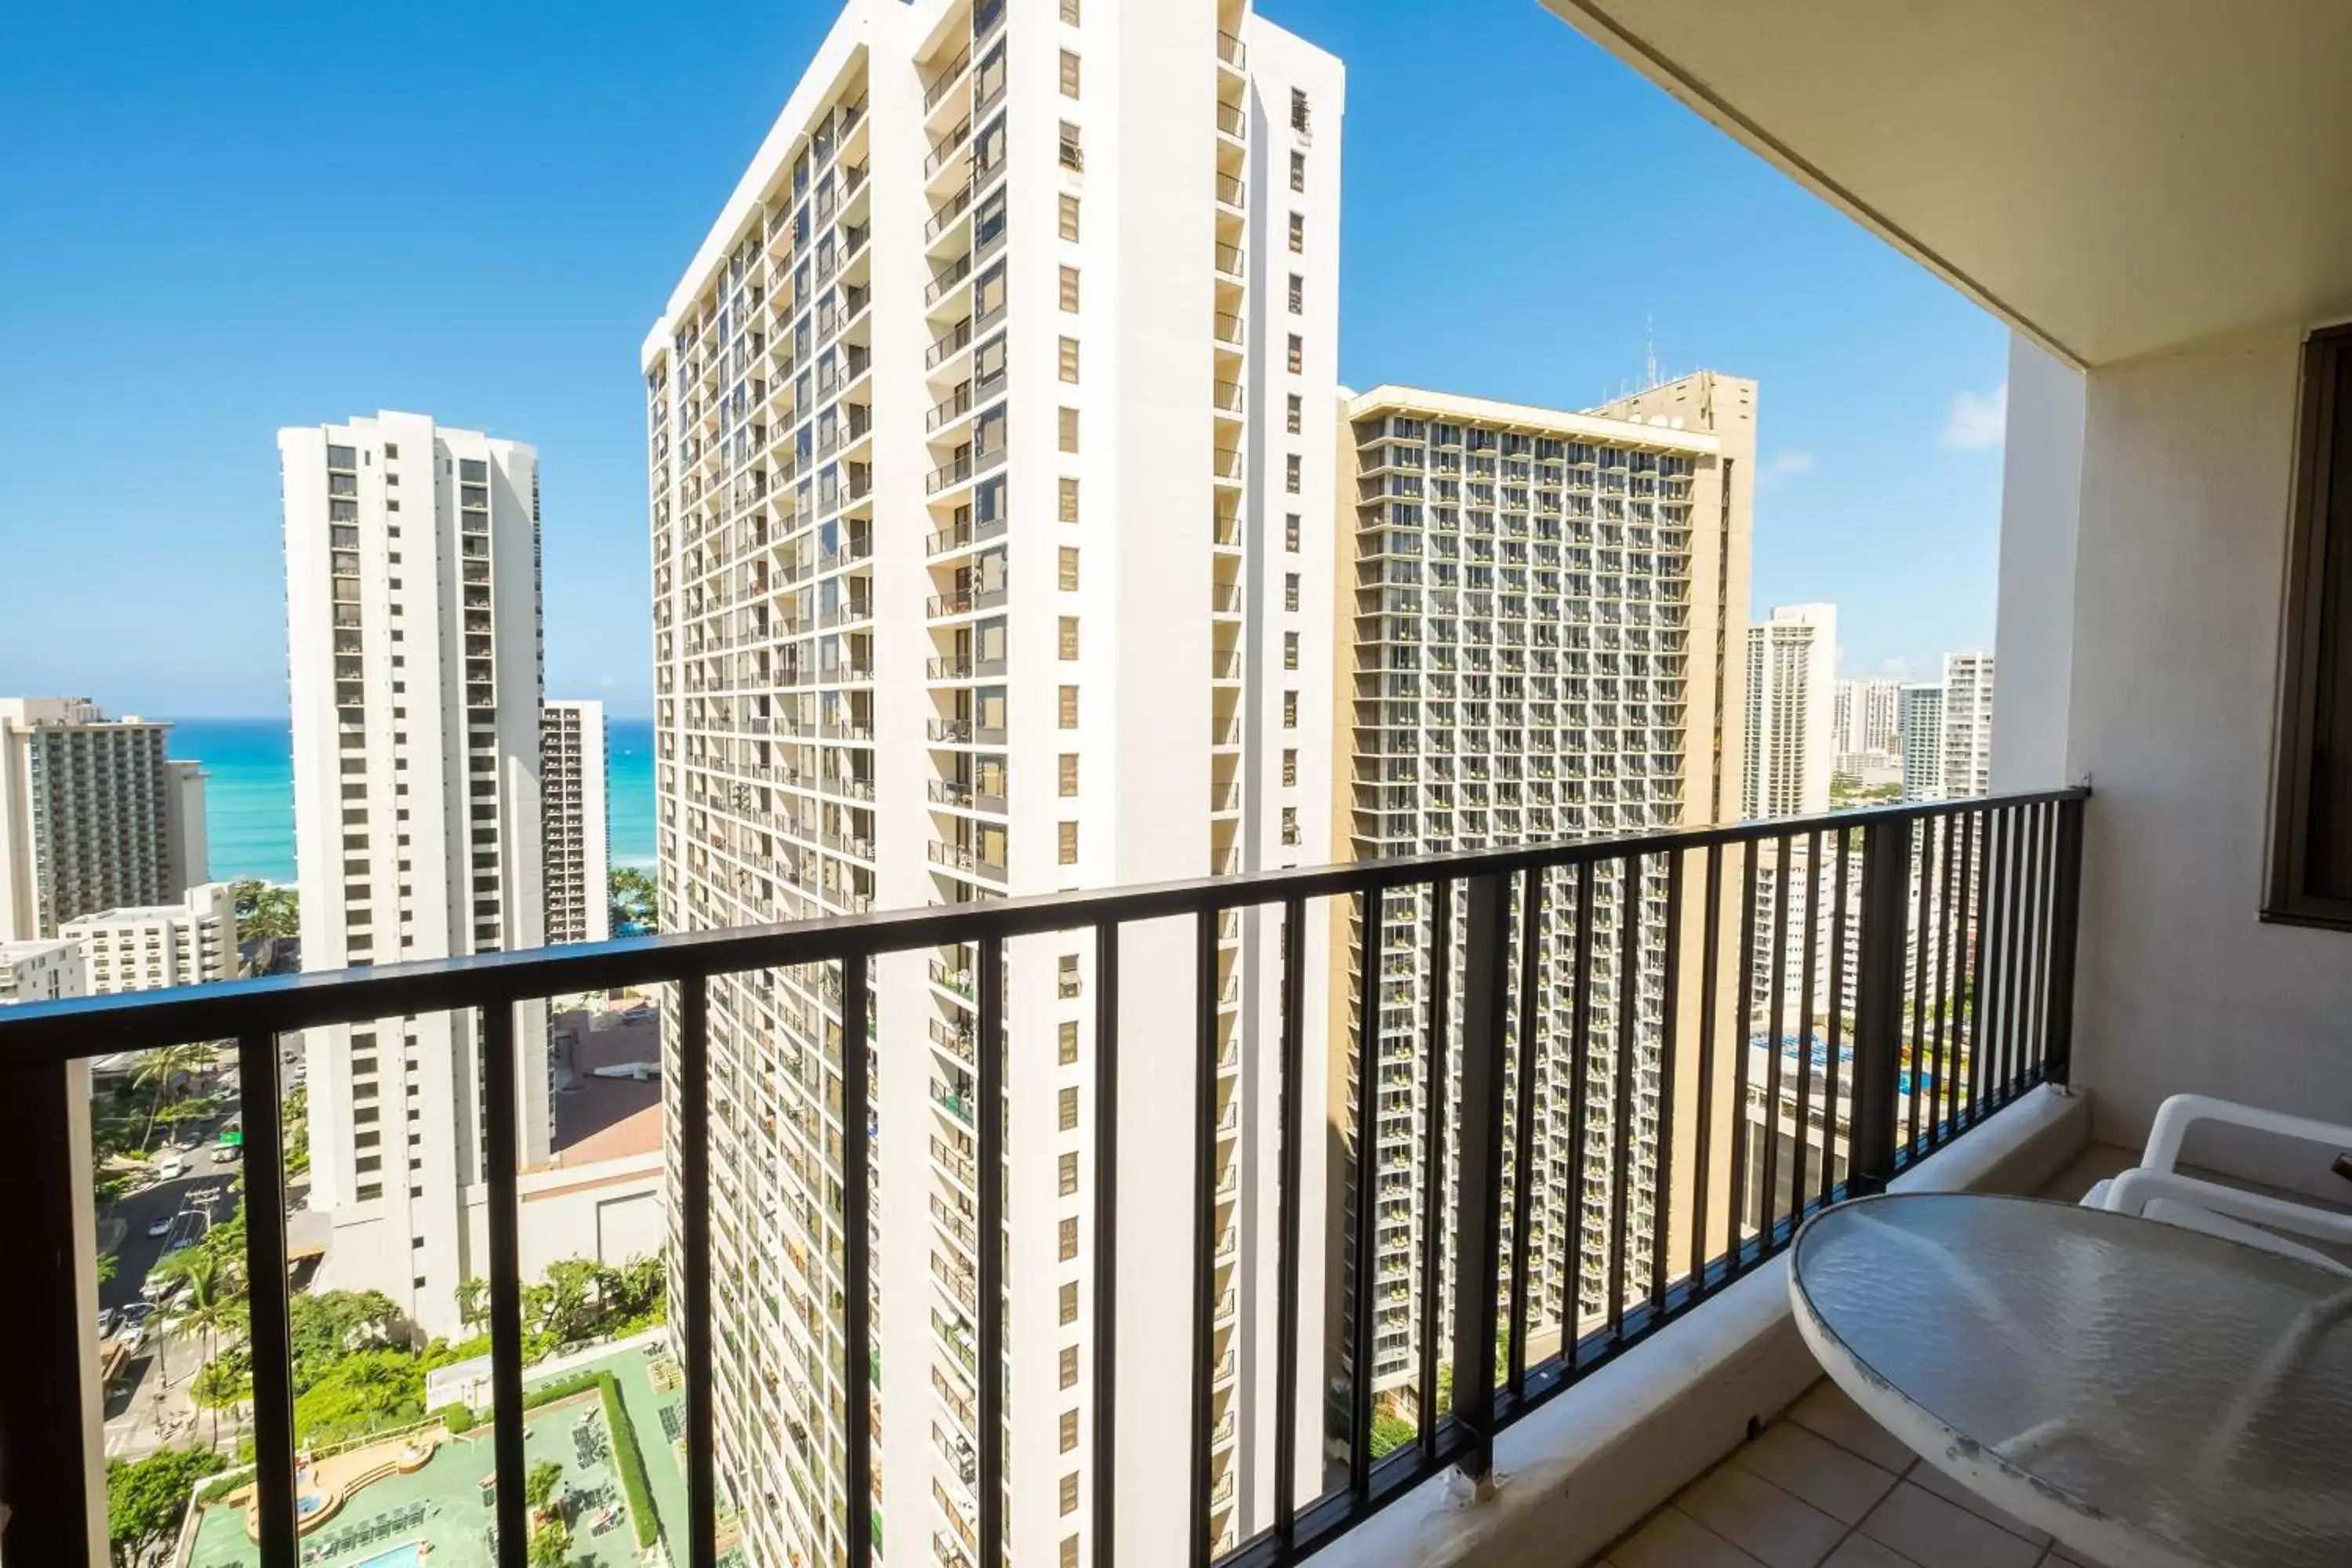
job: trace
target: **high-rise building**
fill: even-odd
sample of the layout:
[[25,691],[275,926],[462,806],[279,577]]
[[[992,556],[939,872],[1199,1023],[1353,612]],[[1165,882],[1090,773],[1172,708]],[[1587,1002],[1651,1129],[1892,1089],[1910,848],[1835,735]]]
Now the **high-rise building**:
[[87,994],[85,965],[80,943],[59,937],[0,942],[0,1005],[64,1000]]
[[1948,654],[1944,657],[1941,709],[1942,798],[1956,799],[1990,794],[1994,693],[1994,655],[1989,651],[1972,650]]
[[1816,604],[1775,607],[1769,620],[1748,627],[1748,675],[1742,814],[1749,819],[1825,813],[1833,763],[1832,723],[1836,637],[1834,605]]
[[181,889],[193,889],[210,881],[205,775],[200,762],[190,760],[166,761],[168,824],[166,881]]
[[[0,942],[56,936],[66,921],[98,910],[176,899],[190,883],[174,879],[188,867],[202,868],[202,775],[164,758],[170,725],[130,716],[108,721],[94,702],[83,698],[0,698]],[[189,844],[192,800],[194,843]]]
[[[1352,595],[1352,679],[1336,746],[1351,754],[1352,855],[1368,858],[1650,831],[1724,820],[1738,782],[1725,775],[1740,753],[1740,612],[1748,598],[1755,384],[1704,372],[1607,409],[1579,415],[1388,385],[1349,402],[1335,574]],[[1374,1386],[1394,1390],[1413,1377],[1415,1268],[1424,1238],[1418,1135],[1431,1084],[1420,1032],[1438,949],[1428,894],[1407,891],[1386,899],[1373,1073],[1380,1087],[1375,1124],[1349,1134],[1369,1141],[1384,1209],[1368,1290],[1376,1301]],[[1582,1127],[1570,1122],[1574,1019],[1569,976],[1545,969],[1537,1007],[1544,1050],[1538,1096],[1547,1107],[1532,1168],[1548,1173],[1531,1208],[1538,1321],[1562,1321],[1570,1263],[1549,1249],[1575,1233],[1570,1173],[1611,1150],[1612,1094],[1594,1092]],[[1639,897],[1612,887],[1597,900],[1587,1069],[1606,1085],[1618,1070],[1618,922],[1626,911],[1646,910],[1635,1058],[1641,1125],[1629,1147],[1656,1149],[1661,1102],[1655,1001],[1675,979],[1664,972],[1666,865],[1646,868]],[[1583,1226],[1579,1316],[1600,1310],[1607,1283],[1609,1226]],[[1624,1268],[1645,1279],[1660,1216],[1644,1206],[1626,1216]],[[1557,889],[1546,903],[1541,952],[1569,942],[1575,901]],[[1638,1205],[1657,1189],[1639,1179],[1625,1188]]]
[[607,737],[603,702],[592,699],[546,701],[541,719],[541,763],[545,939],[550,944],[603,941],[611,936],[607,799]]
[[1903,797],[1906,801],[1932,801],[1945,798],[1945,687],[1939,683],[1906,683],[1902,689]]
[[1895,751],[1901,725],[1900,697],[1903,683],[1895,679],[1841,679],[1834,683],[1832,727],[1834,753],[1864,752],[1885,753]]
[[[287,564],[292,742],[303,966],[312,971],[536,946],[544,939],[540,813],[541,607],[537,458],[530,446],[437,426],[425,415],[389,413],[278,433]],[[478,1216],[485,1177],[478,1016],[449,1010],[309,1032],[311,1203],[333,1226],[320,1279],[327,1287],[379,1289],[428,1333],[458,1332],[457,1286],[488,1271]],[[517,1009],[524,1162],[545,1158],[551,1129],[545,1016],[537,1005]]]
[[80,917],[66,924],[60,934],[80,944],[84,954],[86,994],[101,995],[233,979],[238,972],[237,928],[233,890],[228,883],[214,882],[190,888],[179,903],[127,907]]
[[[651,474],[660,905],[666,929],[697,929],[1315,862],[1329,855],[1332,527],[1342,69],[1234,0],[1171,5],[1163,0],[852,0],[828,35],[656,323],[643,351]],[[841,1359],[839,1171],[870,1148],[829,1128],[843,1035],[837,975],[776,973],[713,981],[708,1040],[725,1160],[773,1175],[713,1189],[717,1458],[753,1562],[832,1561],[843,1546],[845,1478],[841,1399],[810,1372]],[[876,1445],[874,1512],[897,1557],[975,1558],[978,1278],[976,1159],[974,952],[886,955],[873,965],[872,1118],[898,1158],[874,1161],[874,1319],[892,1334],[879,1389],[894,1416]],[[1004,965],[1010,1560],[1049,1564],[1091,1551],[1092,1315],[1093,937],[1084,932],[1013,942]],[[1277,920],[1248,910],[1224,923],[1221,1168],[1244,1187],[1227,1224],[1241,1300],[1272,1271],[1276,1227],[1241,1217],[1269,1201],[1273,1052],[1244,1047],[1277,1024]],[[1118,1260],[1119,1422],[1139,1446],[1190,1396],[1181,1362],[1154,1349],[1190,1331],[1185,1249],[1142,1246]],[[1192,1010],[1190,933],[1136,930],[1122,940],[1122,1103],[1192,1095],[1189,1059],[1168,1031]],[[1270,1438],[1271,1402],[1228,1376],[1216,1393],[1216,1538],[1236,1541],[1269,1519],[1270,1476],[1234,1456]],[[1144,1466],[1119,1474],[1122,1557],[1184,1559],[1183,1502]],[[1122,1232],[1189,1235],[1190,1190],[1176,1180],[1121,1187]],[[1129,1122],[1121,1159],[1190,1170],[1188,1130],[1164,1115]]]

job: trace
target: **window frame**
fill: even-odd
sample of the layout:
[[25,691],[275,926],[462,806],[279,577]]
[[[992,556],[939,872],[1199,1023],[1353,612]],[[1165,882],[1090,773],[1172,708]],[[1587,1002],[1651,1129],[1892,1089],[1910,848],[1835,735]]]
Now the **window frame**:
[[[2352,877],[2341,893],[2315,889],[2310,845],[2315,824],[2314,770],[2321,744],[2323,707],[2336,714],[2336,729],[2352,728],[2352,463],[2339,475],[2338,457],[2352,458],[2352,322],[2311,331],[2303,345],[2281,646],[2265,896],[2260,917],[2265,921],[2352,931]],[[2352,790],[2347,790],[2347,819],[2335,831],[2352,835]]]

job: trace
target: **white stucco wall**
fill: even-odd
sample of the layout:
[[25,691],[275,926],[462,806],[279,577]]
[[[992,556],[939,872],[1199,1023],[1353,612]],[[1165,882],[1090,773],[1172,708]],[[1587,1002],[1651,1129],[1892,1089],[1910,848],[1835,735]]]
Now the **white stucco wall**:
[[[2137,1144],[2164,1096],[2191,1090],[2352,1122],[2352,936],[2260,923],[2300,332],[2288,329],[2194,353],[2150,358],[2093,372],[2088,382],[2065,773],[2095,778],[2086,841],[2076,1033],[2076,1079],[2095,1093],[2097,1138]],[[2002,744],[2032,683],[2003,674]],[[2002,658],[2011,659],[2008,563],[2003,563]]]
[[1999,564],[1996,649],[2001,678],[1992,744],[1991,789],[1997,793],[2056,787],[2071,781],[2066,767],[2073,658],[2072,611],[2075,590],[2086,392],[2084,376],[2020,334],[2012,334],[2009,357],[2007,422]]

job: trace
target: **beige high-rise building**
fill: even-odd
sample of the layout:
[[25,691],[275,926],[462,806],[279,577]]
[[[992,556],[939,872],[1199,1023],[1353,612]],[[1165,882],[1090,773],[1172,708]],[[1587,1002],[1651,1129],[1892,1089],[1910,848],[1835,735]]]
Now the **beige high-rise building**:
[[541,710],[541,771],[545,941],[550,944],[604,941],[611,935],[607,749],[604,703],[593,700],[550,700]]
[[[1342,433],[1336,576],[1353,616],[1343,615],[1334,749],[1343,758],[1335,812],[1352,858],[1371,858],[1649,831],[1727,821],[1737,803],[1755,444],[1755,383],[1706,371],[1599,410],[1575,414],[1391,385],[1352,397]],[[1434,946],[1428,893],[1391,893],[1383,914],[1373,1127],[1349,1130],[1349,1141],[1370,1140],[1381,1207],[1372,1278],[1375,1387],[1393,1391],[1412,1380],[1422,1229],[1419,1131],[1428,1094],[1421,1041]],[[1570,1073],[1574,1026],[1567,967],[1546,961],[1537,1010],[1543,1044],[1536,1168],[1548,1173],[1533,1210],[1544,1238],[1530,1256],[1537,1321],[1562,1322],[1570,1261],[1553,1251],[1570,1232],[1571,1168],[1610,1157],[1612,1095],[1593,1094],[1581,1128],[1571,1123]],[[1620,912],[1664,910],[1665,867],[1661,858],[1645,869],[1640,897],[1611,885],[1597,904],[1588,1047],[1593,1081],[1612,1084],[1622,1065],[1643,1088],[1633,1148],[1655,1149],[1659,1040],[1645,1021],[1630,1063],[1616,1061]],[[1660,1216],[1647,1205],[1658,1186],[1643,1174],[1629,1184],[1627,1274],[1645,1276]],[[1579,1317],[1600,1309],[1607,1277],[1606,1226],[1587,1226],[1576,1268]],[[1665,986],[1663,918],[1646,914],[1639,1007],[1647,1021]],[[1564,879],[1547,898],[1542,952],[1559,952],[1574,913]],[[1339,932],[1340,953],[1364,933]]]
[[1742,816],[1751,820],[1827,812],[1834,761],[1832,727],[1835,646],[1835,608],[1829,604],[1774,607],[1769,619],[1748,627],[1748,677]]
[[85,960],[87,993],[99,995],[206,983],[236,977],[238,968],[237,927],[231,885],[216,882],[191,887],[179,902],[117,909],[79,918],[64,926],[62,935],[81,944]]
[[0,698],[0,942],[56,936],[65,922],[98,910],[176,900],[193,882],[180,879],[192,869],[204,879],[202,776],[194,764],[166,761],[169,724],[130,716],[110,720],[85,698]]

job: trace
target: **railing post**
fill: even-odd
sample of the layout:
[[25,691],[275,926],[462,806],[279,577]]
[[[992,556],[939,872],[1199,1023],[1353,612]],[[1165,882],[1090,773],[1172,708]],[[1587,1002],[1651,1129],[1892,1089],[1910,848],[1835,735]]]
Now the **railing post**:
[[2046,1082],[2063,1086],[2071,1084],[2072,1040],[2080,909],[2084,801],[2078,797],[2059,803],[2053,873],[2055,881],[2052,920],[2047,1026],[2043,1048]]
[[79,1254],[78,1242],[91,1223],[88,1193],[92,1169],[87,1131],[89,1080],[85,1064],[61,1062],[0,1070],[0,1103],[9,1108],[16,1180],[0,1228],[0,1562],[96,1567],[108,1560],[100,1510],[93,1501],[92,1484],[104,1490],[94,1436],[100,1419],[94,1358],[83,1337],[96,1312],[95,1281]]
[[1490,873],[1467,879],[1465,889],[1465,957],[1460,1079],[1461,1112],[1454,1232],[1454,1279],[1452,1349],[1454,1414],[1470,1438],[1458,1467],[1484,1489],[1492,1473],[1495,1433],[1497,1294],[1501,1279],[1501,1220],[1507,986],[1509,877]]
[[1907,817],[1872,823],[1865,832],[1855,1050],[1849,1123],[1849,1192],[1855,1196],[1882,1191],[1895,1173],[1896,1092],[1899,1088],[1912,824]]

